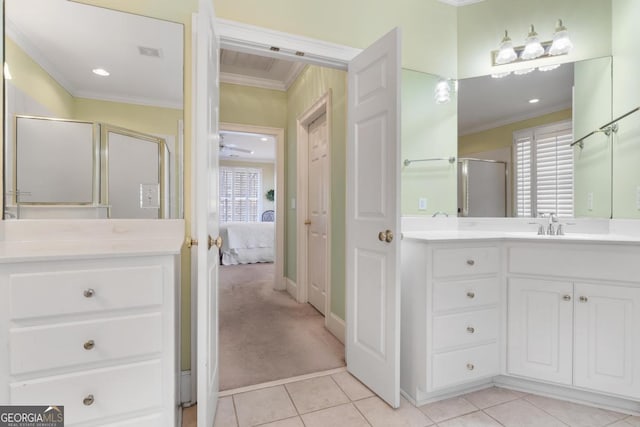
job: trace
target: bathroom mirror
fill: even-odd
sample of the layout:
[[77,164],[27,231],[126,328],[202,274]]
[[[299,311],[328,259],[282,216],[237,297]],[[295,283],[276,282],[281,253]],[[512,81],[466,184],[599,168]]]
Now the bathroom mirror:
[[[612,57],[604,57],[564,64],[554,69],[533,69],[522,75],[486,76],[459,80],[458,85],[458,160],[467,159],[472,164],[493,160],[490,172],[467,177],[465,182],[476,183],[474,191],[481,193],[498,188],[504,196],[494,200],[488,197],[466,197],[480,202],[489,200],[506,207],[505,216],[533,216],[540,212],[552,212],[569,217],[610,217],[612,202],[612,170],[610,138],[603,134],[598,134],[582,147],[569,147],[570,143],[612,119]],[[468,216],[485,216],[482,212],[496,212],[480,205],[468,210]],[[504,176],[495,170],[504,171],[506,166],[506,192]]]
[[179,218],[183,216],[182,203],[183,92],[184,28],[179,24],[65,0],[5,0],[5,55],[4,200],[4,218],[97,218]]

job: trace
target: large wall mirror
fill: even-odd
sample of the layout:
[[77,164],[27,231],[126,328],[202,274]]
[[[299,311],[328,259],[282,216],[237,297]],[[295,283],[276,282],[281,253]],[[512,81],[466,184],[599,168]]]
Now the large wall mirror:
[[183,96],[184,27],[179,24],[64,0],[5,0],[5,71],[4,218],[182,218]]
[[541,69],[535,68],[526,73],[497,76],[483,76],[455,81],[438,76],[403,69],[402,92],[402,211],[403,215],[491,217],[531,217],[551,213],[566,217],[608,218],[612,216],[612,195],[614,190],[612,152],[613,137],[600,132],[592,136],[580,147],[571,143],[612,119],[612,87],[613,57],[602,57]]

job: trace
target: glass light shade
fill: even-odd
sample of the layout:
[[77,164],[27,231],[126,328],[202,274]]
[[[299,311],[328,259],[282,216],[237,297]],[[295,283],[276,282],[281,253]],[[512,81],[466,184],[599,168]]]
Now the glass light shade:
[[533,25],[531,25],[531,29],[525,41],[525,47],[521,55],[521,59],[525,60],[529,60],[537,58],[544,54],[544,49],[538,37],[538,35],[535,31]]
[[573,45],[569,37],[568,32],[565,26],[563,25],[562,20],[558,20],[555,32],[553,36],[553,41],[551,46],[549,50],[549,55],[559,55],[568,53],[573,47]]
[[554,64],[552,65],[542,66],[538,67],[538,70],[543,72],[550,71],[554,70],[560,67],[561,64]]
[[536,69],[534,68],[526,68],[528,69],[523,69],[514,71],[514,74],[517,75],[524,75],[532,72]]
[[517,59],[517,55],[515,51],[511,40],[508,35],[507,31],[505,29],[505,35],[500,44],[498,54],[496,55],[495,62],[497,64],[506,64],[514,61]]
[[434,91],[434,99],[437,104],[441,104],[446,103],[450,101],[450,89],[448,81],[444,80],[440,80],[437,84]]
[[491,77],[496,79],[503,78],[508,76],[513,72],[509,71],[506,71],[508,72],[495,73],[491,74]]

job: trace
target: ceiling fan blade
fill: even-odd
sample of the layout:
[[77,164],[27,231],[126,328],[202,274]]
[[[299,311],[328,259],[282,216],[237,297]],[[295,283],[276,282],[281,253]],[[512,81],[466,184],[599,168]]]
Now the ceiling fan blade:
[[220,148],[221,150],[225,150],[241,152],[249,154],[253,154],[253,150],[246,149],[237,147],[229,146],[224,144],[220,144]]

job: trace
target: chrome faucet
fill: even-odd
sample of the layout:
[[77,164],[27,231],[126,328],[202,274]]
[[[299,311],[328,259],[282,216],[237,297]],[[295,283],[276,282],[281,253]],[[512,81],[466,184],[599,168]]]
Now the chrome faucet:
[[445,212],[441,211],[436,211],[432,216],[432,217],[436,217],[440,215],[442,215],[446,217],[450,216]]
[[548,216],[549,220],[547,230],[547,235],[556,235],[556,231],[554,227],[554,224],[558,222],[557,214],[553,213],[549,213]]

